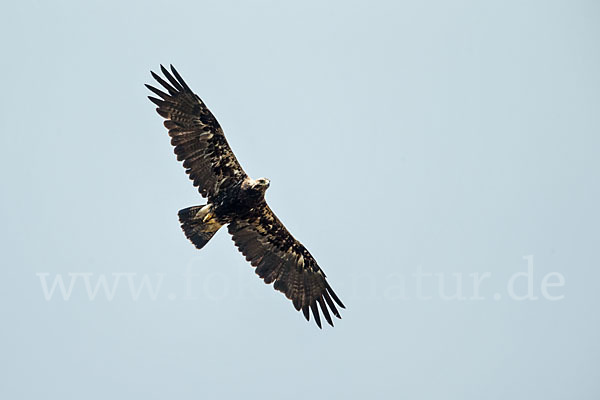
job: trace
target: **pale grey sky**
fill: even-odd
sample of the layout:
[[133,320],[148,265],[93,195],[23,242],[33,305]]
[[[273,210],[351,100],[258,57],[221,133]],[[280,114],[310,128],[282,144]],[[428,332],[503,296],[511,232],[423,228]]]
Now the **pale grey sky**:
[[[598,399],[600,345],[598,229],[600,117],[600,5],[595,1],[231,2],[127,2],[25,1],[5,3],[0,19],[2,95],[0,99],[1,226],[0,329],[0,397],[8,399],[146,399],[277,398],[494,399]],[[223,230],[200,252],[183,237],[176,211],[203,202],[174,156],[166,131],[143,86],[160,63],[173,64],[218,118],[240,162],[251,176],[271,178],[267,201],[295,236],[311,250],[347,307],[335,328],[318,329],[294,310],[290,302],[258,278]],[[63,279],[66,300],[59,285],[50,294],[55,279]],[[109,293],[94,288],[105,278]]]

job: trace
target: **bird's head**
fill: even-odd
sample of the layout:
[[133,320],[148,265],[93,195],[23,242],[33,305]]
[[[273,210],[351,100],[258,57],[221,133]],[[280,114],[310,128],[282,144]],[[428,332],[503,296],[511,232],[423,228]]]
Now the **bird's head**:
[[262,195],[265,193],[270,184],[270,180],[266,178],[253,179],[246,177],[242,184],[242,190],[248,191],[251,193]]
[[253,185],[253,187],[254,187],[264,192],[270,185],[270,180],[266,178],[261,178],[254,180]]

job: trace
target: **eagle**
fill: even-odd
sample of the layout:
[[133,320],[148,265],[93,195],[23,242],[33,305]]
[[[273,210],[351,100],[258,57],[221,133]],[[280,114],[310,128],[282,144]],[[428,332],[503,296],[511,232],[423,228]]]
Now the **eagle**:
[[147,96],[157,106],[156,111],[163,118],[178,160],[183,162],[183,167],[202,197],[207,198],[207,204],[189,207],[178,211],[179,220],[185,235],[198,249],[202,249],[221,227],[225,225],[237,248],[255,269],[255,273],[267,284],[273,283],[274,289],[283,293],[290,300],[297,311],[301,311],[309,322],[311,311],[317,326],[321,328],[320,310],[327,322],[333,327],[332,314],[341,320],[340,314],[336,306],[346,308],[329,284],[323,271],[309,252],[286,228],[265,201],[265,193],[271,183],[267,178],[252,179],[245,173],[228,144],[221,126],[202,100],[193,92],[171,64],[170,71],[161,65],[162,77],[152,71],[151,76],[163,87],[162,91],[148,84],[144,85],[158,97]]

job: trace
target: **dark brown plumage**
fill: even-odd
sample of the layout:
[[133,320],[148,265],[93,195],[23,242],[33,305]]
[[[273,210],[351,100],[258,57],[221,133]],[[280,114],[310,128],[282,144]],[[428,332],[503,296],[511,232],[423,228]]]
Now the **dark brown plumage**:
[[179,218],[186,237],[192,241],[198,249],[202,248],[222,226],[226,224],[235,244],[255,269],[256,273],[268,284],[273,283],[275,289],[285,294],[297,310],[301,310],[308,321],[312,312],[316,324],[321,327],[319,308],[328,323],[333,326],[330,310],[336,317],[341,318],[336,306],[345,307],[328,284],[324,273],[307,249],[293,237],[268,206],[264,198],[264,194],[270,182],[263,178],[254,181],[243,171],[227,142],[218,122],[199,97],[195,95],[172,65],[170,72],[161,65],[161,69],[166,81],[152,71],[152,75],[168,93],[146,85],[158,98],[149,96],[150,100],[158,106],[157,111],[165,120],[164,125],[168,130],[178,160],[182,161],[187,173],[202,196],[207,198],[209,204],[187,208],[179,211]]

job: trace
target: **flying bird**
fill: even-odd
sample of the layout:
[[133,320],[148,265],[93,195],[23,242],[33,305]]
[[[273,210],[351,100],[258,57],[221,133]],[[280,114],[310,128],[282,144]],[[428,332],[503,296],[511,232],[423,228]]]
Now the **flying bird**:
[[201,99],[192,91],[172,65],[170,71],[161,65],[161,70],[166,80],[151,71],[153,78],[163,87],[166,92],[149,85],[144,85],[159,98],[147,96],[156,105],[158,114],[163,117],[178,161],[182,161],[187,174],[202,196],[208,200],[207,204],[185,208],[179,211],[178,216],[185,235],[198,249],[202,249],[220,228],[226,225],[236,246],[254,268],[257,275],[291,300],[296,310],[302,310],[306,320],[310,320],[310,311],[317,325],[321,328],[320,310],[328,324],[334,326],[330,313],[341,319],[337,306],[345,308],[326,280],[326,275],[306,248],[294,238],[266,203],[265,193],[271,183],[267,178],[252,179],[245,173],[228,144],[220,125]]

